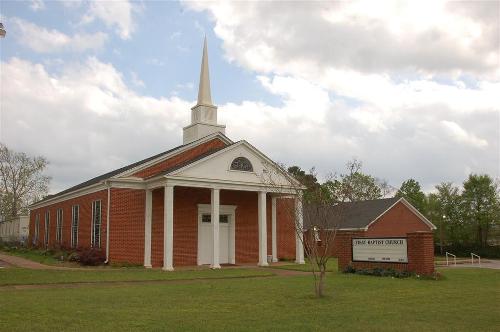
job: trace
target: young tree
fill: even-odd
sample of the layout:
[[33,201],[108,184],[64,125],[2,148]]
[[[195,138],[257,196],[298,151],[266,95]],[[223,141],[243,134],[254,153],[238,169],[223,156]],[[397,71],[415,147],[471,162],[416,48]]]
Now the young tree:
[[422,213],[426,214],[425,213],[425,195],[421,188],[419,182],[413,179],[409,179],[404,181],[394,197],[403,197]]
[[[294,221],[295,231],[304,247],[304,252],[311,265],[316,297],[323,297],[325,293],[325,284],[327,267],[332,251],[333,244],[338,230],[343,220],[343,203],[353,196],[350,191],[351,187],[344,187],[328,188],[324,185],[320,185],[315,181],[304,181],[304,179],[317,179],[314,169],[307,173],[294,173],[300,175],[297,179],[283,169],[279,172],[271,165],[267,165],[263,175],[263,182],[269,187],[277,189],[275,195],[280,195],[284,186],[291,189],[291,197],[282,198],[288,204],[281,204],[284,214]],[[352,177],[351,172],[337,177],[333,175],[327,183],[337,183],[342,178]],[[283,176],[287,179],[285,186],[280,180]],[[313,184],[307,187],[306,183]]]
[[5,216],[15,216],[26,211],[29,204],[41,198],[47,194],[50,177],[44,175],[43,172],[49,162],[43,157],[30,157],[23,153],[13,151],[8,149],[5,145],[0,143],[0,213]]
[[500,208],[500,202],[497,185],[489,175],[483,175],[471,174],[463,184],[464,188],[462,195],[463,208],[464,219],[474,227],[476,235],[476,243],[482,247],[487,247],[488,236],[492,226],[497,222],[496,217]]

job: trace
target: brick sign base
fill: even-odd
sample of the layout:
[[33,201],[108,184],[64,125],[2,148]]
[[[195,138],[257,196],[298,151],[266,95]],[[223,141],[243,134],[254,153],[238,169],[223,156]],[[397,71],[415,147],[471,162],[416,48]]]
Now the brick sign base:
[[430,275],[434,273],[434,245],[432,232],[415,232],[407,233],[408,263],[363,262],[352,262],[352,238],[368,237],[362,232],[353,232],[339,231],[337,235],[338,247],[338,267],[339,271],[344,271],[349,265],[357,269],[372,269],[376,268],[389,269],[411,272],[421,275]]

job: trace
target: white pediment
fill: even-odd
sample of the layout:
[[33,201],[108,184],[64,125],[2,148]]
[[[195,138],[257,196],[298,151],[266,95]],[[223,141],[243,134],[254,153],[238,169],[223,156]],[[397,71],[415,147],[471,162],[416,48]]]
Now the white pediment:
[[[206,180],[253,184],[256,185],[292,187],[297,187],[297,183],[277,165],[259,151],[245,141],[241,141],[211,155],[169,174],[172,177],[176,177]],[[234,159],[239,157],[244,157],[249,160],[253,168],[253,172],[232,170],[231,165]]]

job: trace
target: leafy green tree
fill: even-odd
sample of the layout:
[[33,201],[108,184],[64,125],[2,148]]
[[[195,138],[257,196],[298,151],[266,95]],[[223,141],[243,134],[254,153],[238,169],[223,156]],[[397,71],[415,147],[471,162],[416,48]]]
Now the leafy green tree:
[[348,162],[347,167],[348,172],[346,174],[342,174],[337,178],[326,181],[322,186],[323,191],[332,197],[333,199],[338,200],[342,197],[349,201],[359,201],[383,198],[383,187],[387,186],[386,182],[382,182],[373,177],[362,172],[362,163],[355,159]]
[[426,214],[426,198],[424,193],[421,189],[419,182],[413,179],[409,179],[404,181],[394,197],[403,197],[423,214]]
[[475,243],[479,245],[483,248],[487,246],[488,236],[493,226],[498,222],[497,218],[500,205],[498,190],[497,185],[490,176],[486,175],[471,174],[463,184],[464,190],[462,194],[463,212],[464,220],[473,228],[475,235]]

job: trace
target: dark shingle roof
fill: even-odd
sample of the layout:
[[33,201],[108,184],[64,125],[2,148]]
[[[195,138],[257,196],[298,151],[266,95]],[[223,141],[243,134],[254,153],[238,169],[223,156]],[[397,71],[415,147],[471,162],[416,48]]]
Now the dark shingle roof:
[[38,203],[42,202],[73,191],[84,188],[91,185],[96,184],[128,170],[132,169],[140,165],[148,162],[155,159],[173,152],[182,148],[185,145],[181,145],[174,148],[160,153],[137,162],[128,165],[112,171],[93,178],[74,186],[55,194],[46,196],[45,198],[37,202]]
[[[333,215],[340,219],[340,222],[336,222],[332,220],[332,224],[331,227],[337,226],[341,229],[353,228],[354,229],[363,228],[367,226],[384,212],[397,202],[400,198],[395,197],[391,198],[381,199],[362,201],[341,203],[332,208]],[[310,226],[305,225],[305,228],[309,228]]]

